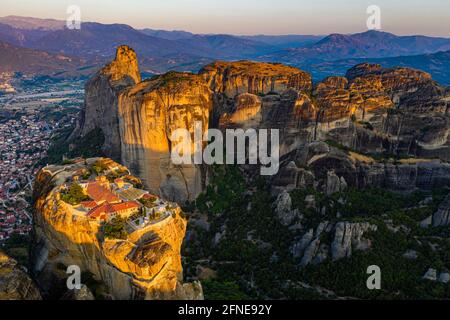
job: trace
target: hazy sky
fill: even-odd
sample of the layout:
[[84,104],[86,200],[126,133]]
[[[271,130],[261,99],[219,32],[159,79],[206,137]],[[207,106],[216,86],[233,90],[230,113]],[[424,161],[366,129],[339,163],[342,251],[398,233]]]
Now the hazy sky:
[[0,16],[13,15],[20,15],[47,18],[65,19],[67,5],[78,5],[81,9],[82,21],[95,21],[105,23],[125,23],[138,28],[148,27],[158,29],[177,30],[181,29],[198,33],[263,34],[313,34],[348,33],[365,31],[367,18],[366,9],[369,5],[378,5],[381,9],[382,29],[397,34],[423,34],[450,37],[450,0],[280,0],[115,0],[0,0]]

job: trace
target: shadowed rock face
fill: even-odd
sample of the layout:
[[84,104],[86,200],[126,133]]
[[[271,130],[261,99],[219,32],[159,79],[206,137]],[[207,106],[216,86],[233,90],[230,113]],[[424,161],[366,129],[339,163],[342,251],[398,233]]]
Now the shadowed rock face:
[[450,225],[450,194],[448,194],[444,200],[443,200],[438,209],[433,215],[431,215],[422,221],[421,224],[422,227],[434,227],[445,226]]
[[169,158],[172,146],[170,135],[176,128],[186,128],[192,133],[195,120],[202,121],[204,131],[210,126],[224,130],[228,128],[267,128],[280,130],[280,156],[284,156],[314,141],[331,140],[362,153],[382,153],[449,160],[450,156],[447,108],[450,100],[450,92],[433,81],[428,73],[406,68],[386,69],[374,64],[360,64],[350,69],[344,77],[330,77],[313,86],[309,74],[298,69],[278,64],[245,61],[231,62],[216,62],[204,67],[198,74],[172,72],[140,82],[135,53],[128,47],[119,47],[116,60],[101,70],[86,86],[86,104],[78,133],[85,134],[97,127],[101,128],[106,137],[104,148],[106,154],[118,159],[140,177],[151,191],[178,202],[194,199],[204,188],[206,171],[204,167],[192,165],[174,166]]
[[105,138],[105,142],[103,148],[105,154],[116,159],[120,159],[121,153],[121,140],[119,127],[118,108],[118,94],[125,88],[133,85],[141,81],[136,54],[133,49],[126,46],[120,46],[117,51],[115,60],[97,72],[85,85],[85,102],[84,109],[81,115],[79,126],[71,136],[76,137],[77,135],[84,136],[97,128],[101,128]]
[[30,278],[21,268],[16,261],[9,257],[0,250],[0,300],[40,300],[42,299],[39,291],[36,285]]
[[[281,169],[272,179],[271,184],[273,193],[277,194],[285,190],[289,191],[298,188],[312,187],[329,194],[341,190],[342,185],[355,188],[378,187],[393,190],[410,192],[418,189],[425,190],[431,190],[438,187],[450,186],[450,164],[439,160],[425,159],[408,159],[397,161],[378,162],[373,158],[352,152],[346,152],[330,146],[323,142],[316,142],[300,148],[294,152],[289,153],[280,165]],[[330,188],[334,191],[329,192]]]
[[[174,206],[172,211],[163,218],[136,230],[130,229],[124,239],[111,238],[106,236],[100,223],[77,211],[61,199],[61,189],[66,183],[70,184],[79,172],[87,169],[100,160],[107,164],[108,170],[118,167],[119,172],[127,172],[124,167],[108,159],[93,158],[86,161],[64,166],[50,166],[43,169],[38,173],[34,188],[35,207],[34,220],[34,234],[31,259],[32,271],[44,295],[51,298],[58,298],[66,293],[67,267],[73,265],[79,266],[83,274],[88,274],[101,285],[103,298],[116,299],[203,299],[201,284],[196,283],[188,284],[182,283],[181,246],[185,234],[187,221],[182,215],[180,208]],[[123,175],[122,179],[128,179],[129,175]]]

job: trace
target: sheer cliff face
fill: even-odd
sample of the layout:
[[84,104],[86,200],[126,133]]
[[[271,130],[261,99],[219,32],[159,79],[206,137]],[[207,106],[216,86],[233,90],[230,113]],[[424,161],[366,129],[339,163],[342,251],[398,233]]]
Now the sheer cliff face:
[[[198,283],[182,283],[182,271],[180,251],[186,228],[186,220],[182,216],[180,208],[175,206],[171,214],[166,215],[164,219],[146,225],[139,229],[127,231],[127,236],[123,239],[109,238],[105,236],[101,223],[82,214],[72,206],[61,200],[61,189],[66,183],[70,184],[81,171],[91,167],[99,159],[95,158],[79,163],[63,166],[50,166],[41,170],[38,174],[34,188],[35,207],[34,222],[34,238],[32,244],[32,271],[45,296],[57,297],[66,291],[65,285],[67,277],[66,268],[72,265],[79,266],[83,274],[90,274],[94,280],[98,282],[104,298],[115,299],[197,299],[202,298],[202,289]],[[107,170],[116,167],[121,172],[127,172],[124,167],[110,161]]]
[[125,88],[133,85],[141,81],[136,54],[132,49],[126,46],[122,46],[117,49],[116,59],[95,74],[85,85],[85,104],[77,134],[83,136],[97,128],[101,128],[105,138],[105,142],[103,150],[107,155],[119,160],[121,153],[120,147],[121,137],[120,139],[118,112],[118,94]]
[[208,129],[210,111],[212,107],[211,93],[209,88],[200,76],[186,73],[171,73],[143,82],[124,91],[119,97],[119,125],[121,138],[122,162],[141,178],[151,191],[159,193],[164,197],[181,203],[187,199],[192,200],[202,191],[202,177],[200,167],[193,165],[174,166],[170,158],[172,146],[171,138],[173,130],[182,129],[187,129],[193,138],[195,122],[201,122],[203,133]]
[[0,300],[40,300],[42,299],[39,291],[36,285],[30,278],[21,268],[16,261],[9,257],[0,250]]
[[178,202],[195,199],[204,186],[205,177],[204,168],[192,165],[174,166],[169,159],[171,149],[170,134],[174,129],[183,128],[193,131],[194,120],[202,121],[204,131],[210,126],[222,129],[231,128],[274,128],[280,130],[280,157],[300,147],[317,140],[332,140],[362,153],[386,153],[429,158],[438,157],[445,160],[450,159],[447,109],[450,99],[449,91],[435,83],[427,73],[407,68],[385,69],[378,65],[360,64],[349,70],[345,77],[330,77],[313,86],[310,75],[296,68],[275,64],[244,61],[232,62],[216,62],[204,67],[198,75],[173,72],[141,82],[134,53],[129,47],[120,47],[115,61],[100,71],[86,86],[86,107],[80,129],[83,135],[97,127],[101,128],[106,137],[104,151],[115,159],[119,159],[141,178],[151,191]]
[[78,131],[82,136],[97,128],[101,128],[106,140],[102,149],[106,155],[120,161],[140,177],[151,192],[161,195],[168,199],[180,202],[194,199],[202,189],[202,175],[200,167],[193,165],[173,166],[170,160],[171,143],[170,138],[173,130],[186,128],[193,133],[194,121],[200,121],[204,132],[208,129],[210,111],[212,107],[211,92],[201,76],[184,73],[170,73],[147,81],[141,82],[137,59],[134,51],[126,46],[120,46],[117,51],[116,59],[97,73],[86,85],[85,107]]

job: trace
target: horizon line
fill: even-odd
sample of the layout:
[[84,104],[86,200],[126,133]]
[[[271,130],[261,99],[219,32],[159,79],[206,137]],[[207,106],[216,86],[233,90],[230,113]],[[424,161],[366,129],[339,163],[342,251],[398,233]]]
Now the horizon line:
[[[186,32],[195,35],[227,35],[240,37],[261,36],[305,36],[326,37],[333,34],[350,35],[358,34],[372,31],[391,34],[397,36],[423,36],[437,38],[445,38],[450,39],[450,35],[445,36],[441,35],[434,35],[418,33],[413,33],[407,34],[391,32],[383,29],[370,29],[348,32],[334,32],[319,34],[321,33],[281,33],[277,34],[263,33],[228,33],[224,32],[216,33],[199,33],[187,30],[188,29],[166,29],[155,27],[137,27],[125,22],[105,22],[85,20],[85,21],[81,20],[81,24],[86,23],[96,23],[106,25],[126,25],[138,31],[141,31],[147,29],[155,31],[178,32]],[[23,16],[15,14],[10,14],[12,15],[0,16],[0,19],[9,17],[38,19],[39,20],[48,20],[66,23],[66,19],[50,18],[48,17],[44,18],[33,16]],[[19,29],[27,29],[25,28],[16,28]]]

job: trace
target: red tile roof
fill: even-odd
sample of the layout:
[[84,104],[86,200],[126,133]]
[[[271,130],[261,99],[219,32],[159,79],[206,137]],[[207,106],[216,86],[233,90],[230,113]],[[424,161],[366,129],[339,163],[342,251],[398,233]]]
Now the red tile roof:
[[120,199],[98,181],[94,181],[96,182],[92,182],[88,183],[87,188],[87,192],[88,196],[98,203],[103,202],[107,202],[111,203],[120,202]]
[[112,204],[106,202],[91,209],[87,214],[88,217],[95,218],[95,219],[99,218],[105,221],[108,215],[117,213],[125,210],[134,209],[138,209],[140,206],[137,202],[133,201],[129,201],[127,202]]
[[111,204],[107,203],[106,203],[99,205],[90,210],[87,214],[90,218],[99,218],[103,220],[106,220],[107,215],[108,215],[115,212],[112,207]]
[[127,201],[129,202],[125,202],[117,204],[113,204],[112,206],[115,211],[119,211],[131,209],[138,209],[140,206],[137,202],[133,201]]
[[143,195],[142,198],[145,199],[154,199],[158,198],[158,196],[147,193]]
[[98,204],[94,201],[82,201],[81,204],[83,207],[91,209],[92,208],[96,207],[97,205]]

